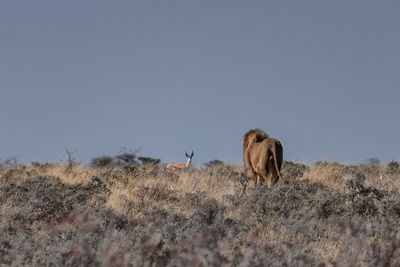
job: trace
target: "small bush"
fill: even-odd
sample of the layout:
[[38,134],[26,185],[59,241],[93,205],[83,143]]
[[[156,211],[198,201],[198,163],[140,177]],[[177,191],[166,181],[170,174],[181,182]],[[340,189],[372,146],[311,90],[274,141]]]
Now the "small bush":
[[224,162],[220,160],[215,159],[215,160],[210,161],[204,164],[205,167],[210,168],[222,165],[224,164]]
[[284,161],[281,171],[281,176],[282,176],[284,180],[291,181],[295,180],[302,177],[306,170],[310,169],[304,164],[288,161]]
[[128,164],[132,164],[137,163],[135,159],[136,159],[136,155],[132,153],[124,153],[120,154],[115,157],[120,164],[122,162]]
[[368,160],[367,158],[367,163],[372,166],[376,166],[380,165],[380,160],[377,158],[369,158]]
[[149,164],[150,165],[158,165],[161,161],[160,159],[156,159],[148,157],[139,157],[138,160],[141,161],[142,164],[145,165]]
[[91,166],[96,167],[103,167],[110,166],[113,162],[113,157],[107,156],[102,156],[100,157],[99,157],[92,159],[91,164]]
[[0,165],[3,165],[7,167],[17,167],[19,165],[19,161],[18,157],[14,156],[12,157],[11,157],[2,161],[2,163],[0,160]]
[[399,162],[396,161],[392,161],[390,162],[386,165],[386,169],[387,173],[392,174],[398,173],[400,165]]

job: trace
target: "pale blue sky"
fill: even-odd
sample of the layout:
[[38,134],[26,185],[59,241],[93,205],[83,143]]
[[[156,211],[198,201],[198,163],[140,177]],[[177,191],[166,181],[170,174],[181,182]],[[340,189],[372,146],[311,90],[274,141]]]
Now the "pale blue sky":
[[365,162],[367,158],[376,157],[383,161],[400,160],[400,106],[400,1],[392,1],[132,1],[72,0],[66,1],[0,1],[0,159],[17,156],[23,161],[57,161],[65,157],[64,148],[76,150],[75,157],[86,162],[99,155],[116,155],[122,146],[133,150],[141,147],[141,155],[159,158],[165,163],[185,160],[184,151],[195,150],[194,162],[197,166],[217,158],[236,164],[242,163],[242,136],[249,129],[259,127],[282,141],[285,159],[310,163],[320,160],[334,160],[351,163]]

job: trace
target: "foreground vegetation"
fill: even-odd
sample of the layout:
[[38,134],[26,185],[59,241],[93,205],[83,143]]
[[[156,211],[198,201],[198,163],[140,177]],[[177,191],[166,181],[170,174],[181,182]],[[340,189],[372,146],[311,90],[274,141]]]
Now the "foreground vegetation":
[[172,171],[158,164],[140,164],[134,163],[85,166],[73,164],[60,164],[4,165],[0,167],[0,265],[41,265],[144,266],[217,266],[224,265],[255,266],[263,265],[280,266],[284,265],[361,266],[400,266],[400,170],[398,162],[392,162],[386,165],[370,164],[353,166],[330,162],[320,162],[311,166],[285,161],[282,172],[283,179],[273,188],[249,184],[243,173],[242,167],[223,164],[212,164],[202,169],[192,169],[185,171]]

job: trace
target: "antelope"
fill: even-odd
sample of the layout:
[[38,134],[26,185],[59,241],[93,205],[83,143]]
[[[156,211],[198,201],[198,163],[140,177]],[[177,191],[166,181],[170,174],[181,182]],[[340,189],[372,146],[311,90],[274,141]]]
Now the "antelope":
[[169,163],[167,166],[167,168],[178,169],[188,169],[191,163],[194,152],[192,151],[193,152],[189,155],[185,150],[185,154],[187,158],[187,160],[185,164],[183,163]]

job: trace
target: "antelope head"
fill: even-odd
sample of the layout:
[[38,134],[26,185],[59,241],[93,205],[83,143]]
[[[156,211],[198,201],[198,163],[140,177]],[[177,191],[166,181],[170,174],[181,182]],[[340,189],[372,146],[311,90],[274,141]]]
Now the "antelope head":
[[189,155],[185,150],[185,154],[187,158],[187,161],[185,167],[188,168],[190,166],[192,159],[194,155],[194,154],[193,150],[192,153]]
[[191,160],[194,155],[194,154],[193,150],[190,155],[185,151],[185,154],[187,158]]

